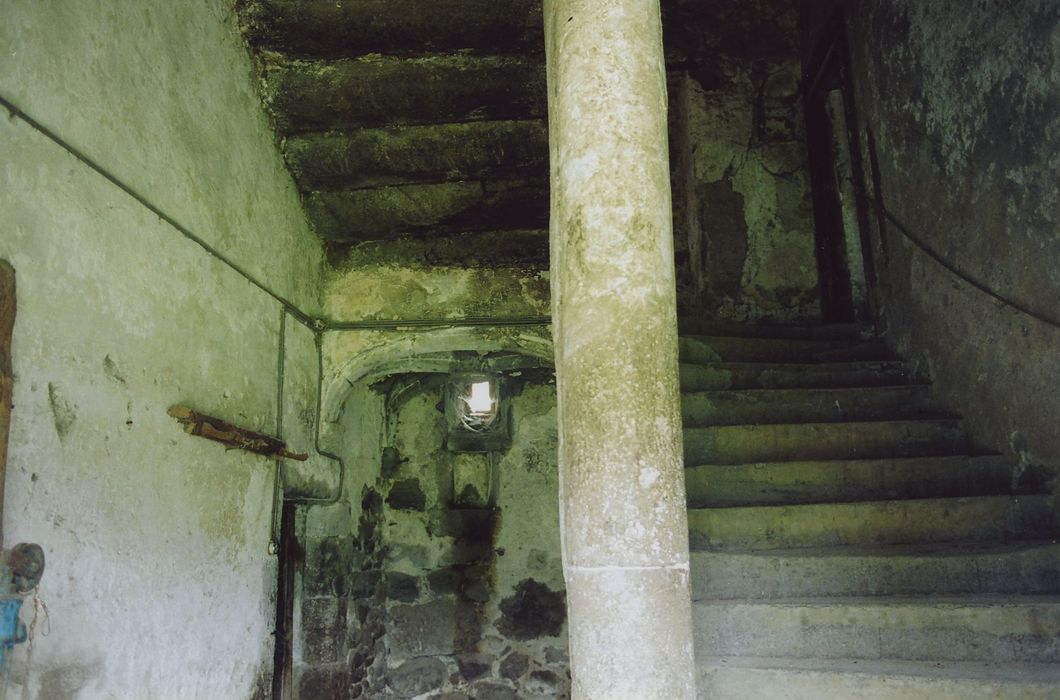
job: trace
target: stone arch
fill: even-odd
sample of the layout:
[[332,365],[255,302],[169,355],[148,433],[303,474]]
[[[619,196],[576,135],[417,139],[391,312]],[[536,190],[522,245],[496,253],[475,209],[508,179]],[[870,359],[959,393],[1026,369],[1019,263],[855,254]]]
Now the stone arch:
[[543,326],[490,328],[480,327],[462,327],[418,330],[368,331],[358,334],[353,343],[345,343],[339,337],[327,354],[346,357],[331,370],[325,369],[326,382],[323,390],[321,424],[325,437],[335,437],[333,433],[351,387],[359,382],[372,380],[400,372],[449,372],[454,365],[453,352],[508,353],[541,362],[539,366],[553,366],[553,346],[548,328]]

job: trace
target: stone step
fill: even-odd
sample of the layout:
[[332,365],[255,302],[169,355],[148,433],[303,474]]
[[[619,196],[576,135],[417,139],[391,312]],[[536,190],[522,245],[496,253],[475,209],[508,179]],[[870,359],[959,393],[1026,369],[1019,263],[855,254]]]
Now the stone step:
[[701,364],[682,362],[680,366],[681,389],[687,392],[729,389],[842,387],[861,387],[895,385],[913,381],[904,364],[897,361],[880,362],[840,362],[828,364],[736,362]]
[[679,334],[686,335],[740,337],[781,339],[832,340],[867,340],[875,337],[876,333],[871,326],[855,323],[806,324],[795,325],[777,324],[751,324],[733,321],[679,317],[678,322]]
[[241,22],[245,36],[252,45],[304,55],[346,56],[370,53],[418,53],[473,49],[513,53],[540,52],[543,47],[543,28],[540,0],[357,0],[335,1],[309,0],[244,0],[240,5]]
[[875,661],[840,659],[817,660],[765,658],[697,656],[697,695],[704,700],[832,700],[1056,700],[1060,695],[1060,668],[1053,664],[1023,664],[980,662],[917,662],[890,660]]
[[913,595],[1012,594],[1060,594],[1060,546],[1052,541],[1001,545],[963,542],[939,545],[855,546],[745,552],[691,552],[693,599],[759,599]]
[[928,596],[884,598],[840,598],[823,600],[747,601],[696,601],[693,606],[695,647],[702,656],[740,656],[793,658],[931,661],[985,661],[1001,663],[1055,663],[1060,661],[1060,598],[1053,596],[1008,597],[1004,596],[944,597]]
[[946,413],[936,407],[928,386],[908,384],[886,387],[730,390],[688,393],[682,394],[682,410],[684,425],[690,427],[697,426],[778,423],[858,421],[946,417]]
[[1057,515],[1049,495],[1001,495],[861,502],[689,509],[688,516],[691,549],[697,550],[730,551],[765,550],[859,545],[918,544],[964,541],[991,541],[1052,539],[1057,533]]
[[364,129],[341,133],[311,133],[293,136],[286,140],[285,151],[287,162],[299,185],[305,189],[332,189],[342,186],[362,187],[408,183],[414,181],[435,181],[471,180],[494,176],[510,179],[513,174],[533,174],[542,179],[547,178],[548,138],[545,120],[486,121]]
[[379,240],[406,234],[418,236],[488,230],[543,228],[547,226],[549,196],[547,182],[518,181],[465,181],[312,193],[304,200],[307,216],[317,234],[329,241]]
[[809,423],[693,427],[684,429],[684,457],[686,465],[695,466],[707,464],[741,464],[768,462],[934,456],[976,453],[958,421],[951,419],[934,420]]
[[447,123],[478,120],[524,119],[545,116],[545,76],[543,63],[516,57],[490,56],[440,55],[413,59],[383,57],[330,61],[268,61],[264,72],[265,97],[280,132],[287,133],[386,125]]
[[[427,237],[402,237],[380,241],[365,241],[353,245],[341,254],[341,260],[333,261],[339,266],[403,266],[412,268],[453,266],[461,268],[487,268],[505,274],[502,270],[508,268],[507,274],[513,274],[511,268],[530,269],[537,271],[547,270],[549,263],[549,243],[547,229],[530,229],[455,233],[434,235]],[[543,278],[542,283],[547,291],[548,279]]]
[[726,336],[685,336],[678,338],[681,361],[693,363],[738,362],[801,363],[857,361],[882,361],[894,359],[886,344],[880,339],[858,340],[822,340],[795,338],[745,338]]
[[[727,465],[702,465],[685,469],[686,490],[689,505],[696,508],[911,499],[1006,493],[1015,487],[1013,470],[1009,460],[999,456],[946,455],[948,456],[879,459],[770,462]],[[1044,475],[1028,470],[1017,483],[1021,491],[1036,491],[1044,486]]]

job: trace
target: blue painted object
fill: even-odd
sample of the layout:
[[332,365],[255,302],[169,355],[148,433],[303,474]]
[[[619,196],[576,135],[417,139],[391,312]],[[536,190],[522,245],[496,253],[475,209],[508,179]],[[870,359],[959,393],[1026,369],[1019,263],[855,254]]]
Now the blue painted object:
[[26,641],[28,636],[26,626],[19,618],[23,597],[38,586],[45,564],[43,549],[39,545],[22,543],[10,549],[0,552],[0,670],[3,670],[7,654],[15,645]]
[[22,598],[9,598],[0,600],[0,667],[2,669],[6,654],[16,644],[26,641],[27,637],[26,625],[19,618],[19,614],[22,603]]

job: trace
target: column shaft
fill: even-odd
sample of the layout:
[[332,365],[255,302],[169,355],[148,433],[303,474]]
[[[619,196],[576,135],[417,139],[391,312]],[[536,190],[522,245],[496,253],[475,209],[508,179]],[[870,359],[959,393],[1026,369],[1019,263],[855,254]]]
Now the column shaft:
[[554,328],[559,408],[560,486],[564,571],[567,584],[574,697],[580,700],[677,700],[694,698],[687,519],[683,474],[677,356],[676,307],[666,115],[666,84],[658,0],[544,0],[549,100],[552,203],[550,239]]

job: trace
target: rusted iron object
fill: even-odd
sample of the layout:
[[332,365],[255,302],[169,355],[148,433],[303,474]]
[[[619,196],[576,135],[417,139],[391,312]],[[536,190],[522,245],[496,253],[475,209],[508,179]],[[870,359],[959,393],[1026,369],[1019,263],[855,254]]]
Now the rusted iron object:
[[[13,387],[14,383],[11,352],[12,336],[16,312],[16,295],[15,270],[7,260],[0,260],[0,523],[3,519],[4,488],[8,442],[8,438],[12,407]],[[3,540],[1,527],[0,528],[0,544]]]
[[186,433],[215,441],[236,449],[241,449],[271,458],[283,458],[301,461],[309,459],[307,454],[290,452],[283,441],[267,435],[235,426],[223,420],[199,413],[185,406],[175,405],[168,410],[168,414],[184,425]]
[[13,592],[19,594],[26,593],[38,585],[43,574],[45,566],[45,555],[42,547],[36,544],[20,543],[0,554],[4,569],[2,585],[4,594]]

